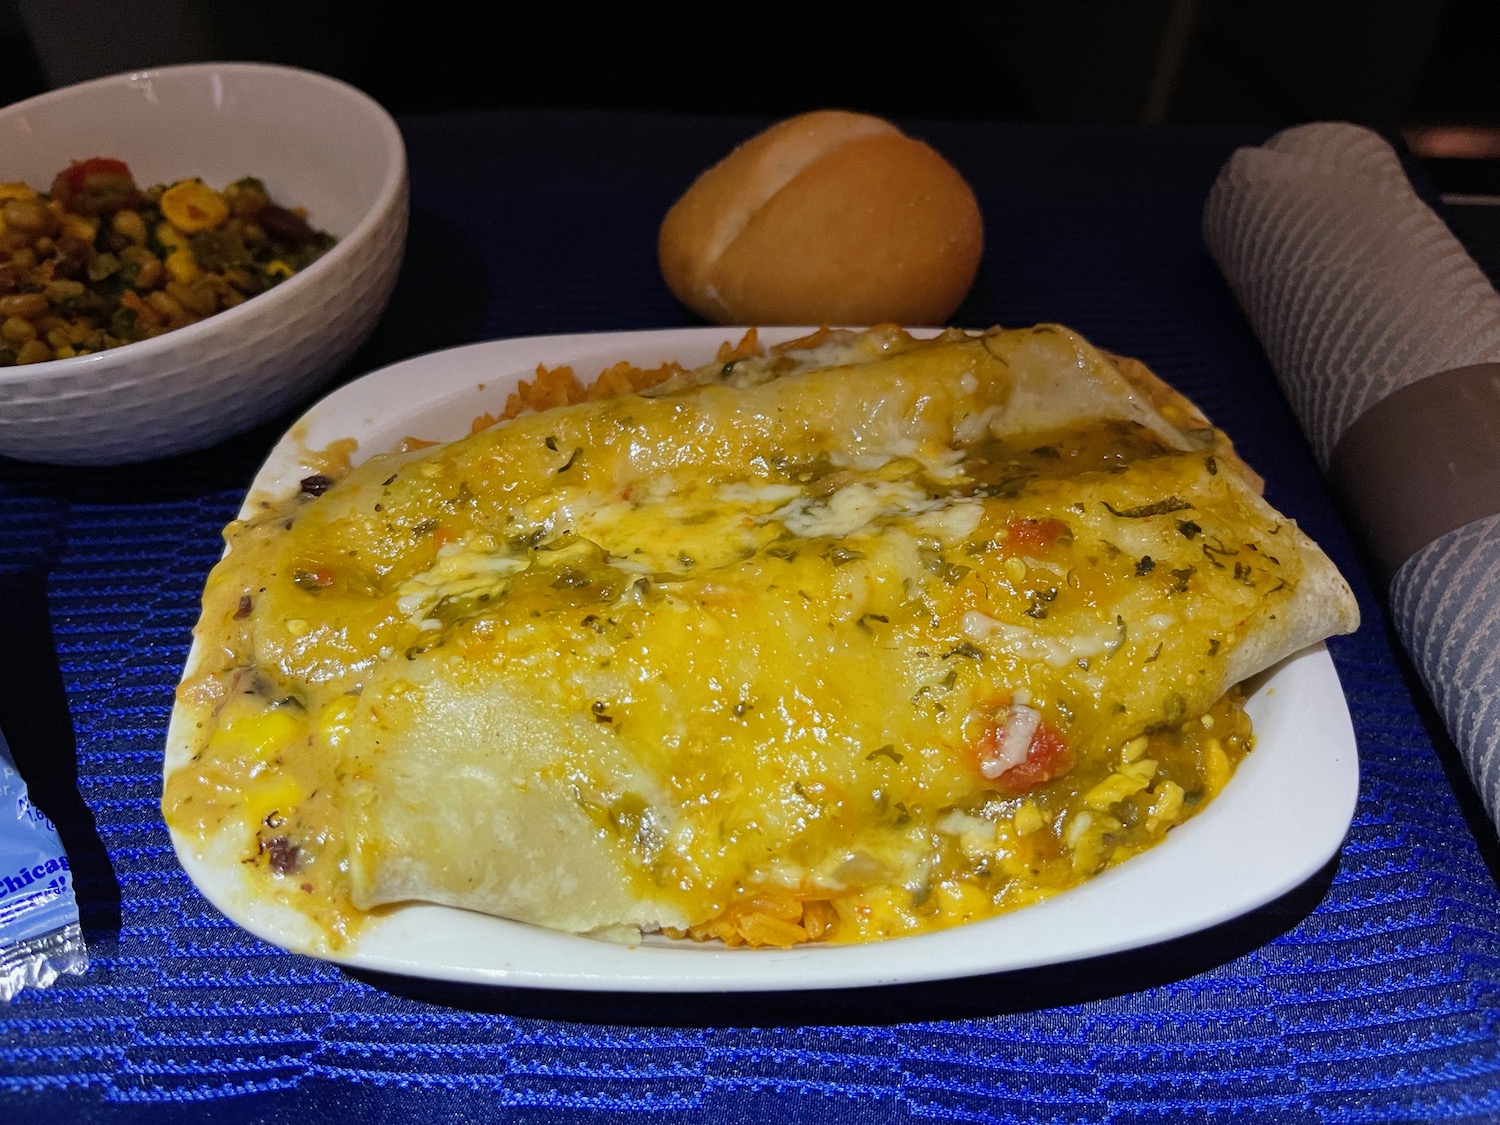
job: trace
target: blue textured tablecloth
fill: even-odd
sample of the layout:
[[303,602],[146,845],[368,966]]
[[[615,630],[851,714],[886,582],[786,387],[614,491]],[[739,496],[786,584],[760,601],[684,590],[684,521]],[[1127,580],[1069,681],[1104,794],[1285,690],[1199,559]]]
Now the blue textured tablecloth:
[[[1261,141],[1269,130],[911,124],[970,177],[985,213],[988,241],[980,278],[956,321],[972,327],[1062,320],[1109,349],[1142,357],[1219,422],[1268,481],[1268,497],[1325,545],[1357,588],[1366,625],[1330,646],[1353,712],[1362,766],[1362,793],[1346,847],[1321,876],[1271,906],[1204,934],[1124,955],[1023,973],[900,988],[755,996],[633,996],[471,989],[359,976],[267,946],[228,923],[196,893],[175,862],[157,806],[163,735],[204,579],[251,475],[290,417],[205,453],[133,468],[77,471],[0,461],[0,720],[38,804],[56,820],[74,865],[93,968],[0,1009],[0,1120],[32,1122],[418,1120],[1293,1122],[1500,1121],[1500,910],[1494,835],[1403,664],[1366,575],[1260,350],[1203,247],[1198,229],[1206,189],[1234,145]],[[412,226],[403,274],[388,314],[345,378],[420,352],[496,336],[694,324],[672,300],[655,267],[655,232],[662,213],[694,174],[764,122],[632,114],[454,114],[403,120],[412,170]]]

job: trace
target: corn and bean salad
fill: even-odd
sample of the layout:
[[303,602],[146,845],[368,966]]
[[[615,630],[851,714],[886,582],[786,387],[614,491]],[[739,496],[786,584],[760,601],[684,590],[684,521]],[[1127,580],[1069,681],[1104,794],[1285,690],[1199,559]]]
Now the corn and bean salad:
[[146,339],[202,320],[267,290],[313,262],[335,244],[333,236],[310,225],[304,210],[273,202],[263,182],[248,176],[217,190],[196,177],[139,189],[127,164],[116,159],[97,157],[75,162],[58,174],[46,193],[22,183],[0,183],[0,367],[69,358]]

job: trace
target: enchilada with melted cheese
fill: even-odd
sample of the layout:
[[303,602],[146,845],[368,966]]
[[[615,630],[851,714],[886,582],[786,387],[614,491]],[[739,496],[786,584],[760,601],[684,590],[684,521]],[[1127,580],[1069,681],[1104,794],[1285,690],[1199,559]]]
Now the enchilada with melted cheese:
[[657,371],[646,389],[519,414],[450,444],[401,450],[331,472],[237,520],[206,588],[194,663],[179,690],[179,709],[193,717],[191,753],[169,771],[162,806],[175,836],[237,856],[251,886],[307,916],[330,946],[348,941],[371,911],[406,901],[438,902],[570,931],[628,938],[645,931],[752,946],[875,939],[943,928],[1041,899],[1146,849],[1215,797],[1253,741],[1235,685],[1292,652],[1358,623],[1349,589],[1320,549],[1269,505],[1222,433],[1139,364],[1102,353],[1067,328],[1047,325],[918,339],[897,328],[825,333],[767,351],[744,347],[701,369]]

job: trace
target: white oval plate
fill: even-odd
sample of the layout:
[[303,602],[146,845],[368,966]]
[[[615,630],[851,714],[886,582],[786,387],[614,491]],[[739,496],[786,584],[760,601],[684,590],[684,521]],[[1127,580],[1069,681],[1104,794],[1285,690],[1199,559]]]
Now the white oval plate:
[[[1353,816],[1360,776],[1351,719],[1330,655],[1320,643],[1258,676],[1248,703],[1257,745],[1210,808],[1170,833],[1163,843],[1082,885],[1036,905],[942,932],[861,945],[811,945],[788,950],[752,950],[656,939],[627,947],[446,907],[414,903],[369,924],[353,946],[335,953],[318,948],[303,918],[254,900],[237,857],[201,853],[196,841],[174,831],[173,843],[191,881],[228,917],[270,943],[363,970],[466,983],[577,990],[711,992],[837,988],[907,983],[1021,969],[1114,953],[1194,933],[1263,906],[1312,878],[1339,849]],[[343,437],[359,440],[355,460],[390,449],[406,436],[445,441],[467,434],[475,416],[498,412],[519,379],[532,377],[538,364],[571,363],[581,380],[624,358],[648,368],[671,358],[691,367],[711,360],[721,341],[738,339],[742,329],[694,328],[518,338],[476,344],[405,360],[349,383],[314,405],[272,451],[246,498],[289,494],[318,464],[309,454]],[[185,761],[185,732],[176,711],[167,736],[166,771]],[[801,328],[760,332],[765,344],[806,333]]]

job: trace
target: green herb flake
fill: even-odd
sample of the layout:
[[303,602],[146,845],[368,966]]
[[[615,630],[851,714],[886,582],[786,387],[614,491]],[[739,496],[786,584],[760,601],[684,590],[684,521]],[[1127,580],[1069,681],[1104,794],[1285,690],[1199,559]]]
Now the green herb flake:
[[1113,515],[1119,518],[1139,519],[1157,516],[1192,508],[1191,504],[1174,495],[1163,500],[1149,504],[1117,511],[1109,502],[1102,502],[1104,507]]
[[293,570],[292,581],[295,586],[305,591],[315,593],[332,584],[332,580],[323,573],[310,571],[298,568]]
[[955,656],[976,660],[983,659],[984,652],[968,641],[961,643],[943,655],[943,659],[948,659]]
[[838,546],[832,546],[821,556],[829,561],[836,567],[844,565],[850,562],[860,560],[867,557],[861,552]]

